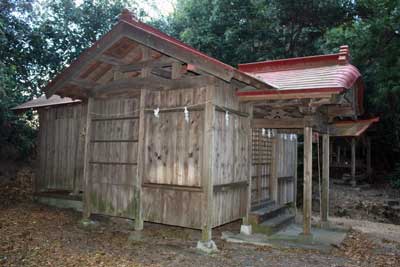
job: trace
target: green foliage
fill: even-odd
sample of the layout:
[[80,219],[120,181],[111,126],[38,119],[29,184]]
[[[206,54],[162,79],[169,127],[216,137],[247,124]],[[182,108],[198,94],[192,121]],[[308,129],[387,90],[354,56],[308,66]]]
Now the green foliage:
[[304,0],[298,1],[276,0],[253,0],[249,1],[233,0],[179,0],[176,11],[168,20],[169,32],[183,41],[208,54],[234,66],[239,63],[314,54],[319,50],[315,42],[332,26],[339,25],[351,19],[353,10],[352,1],[320,1]]
[[37,123],[37,118],[31,111],[23,115],[18,115],[11,111],[10,108],[42,94],[41,89],[55,74],[59,72],[85,49],[114,25],[118,15],[124,7],[132,7],[136,1],[120,0],[85,0],[78,6],[74,0],[48,0],[39,2],[32,0],[1,0],[0,5],[0,153],[0,158],[23,159],[34,152]]
[[357,0],[356,10],[358,15],[352,22],[333,28],[327,32],[325,40],[323,40],[325,49],[328,52],[333,51],[340,44],[347,44],[350,46],[353,63],[359,68],[362,74],[366,85],[365,100],[365,106],[368,114],[379,116],[381,120],[377,125],[376,137],[373,143],[373,150],[376,154],[375,158],[380,158],[386,166],[386,168],[391,168],[398,159],[400,154],[400,40],[400,1],[396,0]]

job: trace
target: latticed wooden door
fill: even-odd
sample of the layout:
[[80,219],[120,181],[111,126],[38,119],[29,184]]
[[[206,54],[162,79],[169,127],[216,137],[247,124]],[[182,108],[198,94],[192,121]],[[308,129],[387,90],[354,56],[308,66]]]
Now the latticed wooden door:
[[256,209],[261,207],[271,198],[270,185],[271,174],[272,160],[272,138],[267,135],[266,133],[262,134],[262,129],[253,129],[252,134],[252,187],[251,202],[252,209]]

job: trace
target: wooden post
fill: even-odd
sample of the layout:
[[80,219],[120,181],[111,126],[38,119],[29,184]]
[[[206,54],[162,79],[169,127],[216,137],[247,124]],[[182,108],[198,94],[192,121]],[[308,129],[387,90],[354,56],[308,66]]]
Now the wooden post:
[[[215,107],[213,103],[209,102],[205,104],[204,127],[203,150],[203,161],[201,173],[202,173],[202,186],[203,190],[202,205],[202,236],[201,241],[198,241],[197,248],[204,250],[214,250],[216,247],[212,240],[213,207],[213,155],[214,141]],[[209,87],[207,90],[207,99],[211,100],[213,98],[215,87]]]
[[298,174],[298,142],[296,137],[295,142],[295,158],[294,181],[294,195],[293,193],[294,201],[294,208],[296,215],[297,213],[297,192]]
[[352,185],[355,186],[356,184],[356,141],[355,137],[352,137],[351,144],[351,169]]
[[248,154],[247,152],[248,160],[248,187],[246,211],[246,215],[243,219],[243,225],[249,225],[250,223],[249,219],[251,210],[251,204],[252,184],[252,152],[253,154],[252,147],[252,131],[251,122],[253,115],[253,106],[249,104],[248,113],[249,111],[250,116],[248,117],[247,130],[247,144]]
[[341,147],[342,146],[338,145],[337,150],[337,163],[339,166],[340,163],[341,151]]
[[139,231],[143,229],[142,201],[142,184],[144,169],[145,139],[145,110],[146,98],[147,90],[142,88],[140,98],[140,110],[139,121],[138,142],[138,146],[137,173],[136,178],[134,184],[134,199],[135,215],[134,213],[135,220],[135,224],[134,226],[135,230]]
[[278,203],[278,190],[277,171],[277,163],[278,165],[277,158],[277,153],[278,137],[279,139],[277,132],[274,130],[272,130],[274,134],[273,133],[271,148],[271,171],[269,184],[270,188],[270,193],[271,199]]
[[307,125],[304,129],[304,174],[303,197],[303,235],[311,235],[311,224],[312,202],[312,139],[313,135],[312,132],[312,128]]
[[321,222],[325,224],[328,220],[329,206],[329,180],[330,154],[329,135],[327,134],[323,134],[322,139],[323,144],[322,145],[322,162],[323,160],[322,172],[321,205]]
[[366,140],[367,142],[367,150],[366,159],[367,171],[367,175],[370,180],[371,178],[372,173],[371,160],[371,140],[368,136]]
[[86,119],[85,144],[84,142],[84,160],[83,175],[85,188],[84,189],[84,199],[83,218],[85,219],[89,219],[91,212],[91,205],[90,200],[91,188],[89,168],[90,150],[91,128],[91,124],[92,120],[91,116],[93,101],[94,101],[92,97],[89,97],[88,99]]

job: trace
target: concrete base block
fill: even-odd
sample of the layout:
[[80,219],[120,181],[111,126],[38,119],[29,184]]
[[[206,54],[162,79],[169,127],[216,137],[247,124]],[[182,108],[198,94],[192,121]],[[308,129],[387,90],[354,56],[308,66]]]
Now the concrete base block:
[[132,231],[129,236],[128,239],[128,241],[133,242],[137,242],[142,241],[143,237],[143,232],[141,231]]
[[83,219],[79,221],[79,225],[85,228],[92,228],[98,226],[99,223],[95,221],[88,219]]
[[298,240],[302,242],[308,243],[312,243],[314,239],[312,234],[308,234],[300,233],[298,236]]
[[212,253],[219,251],[214,241],[212,240],[208,240],[210,241],[199,241],[197,242],[197,246],[196,248],[201,251],[209,254]]
[[241,227],[240,232],[241,234],[250,235],[252,234],[252,225],[246,225],[242,224]]

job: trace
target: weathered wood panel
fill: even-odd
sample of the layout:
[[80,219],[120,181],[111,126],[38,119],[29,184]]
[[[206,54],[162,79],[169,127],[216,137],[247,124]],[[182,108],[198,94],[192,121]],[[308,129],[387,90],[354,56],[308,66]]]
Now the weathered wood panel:
[[135,205],[133,200],[134,196],[134,184],[137,173],[138,128],[139,108],[139,99],[136,97],[128,98],[94,99],[91,114],[91,124],[89,152],[89,174],[90,191],[89,195],[90,199],[91,212],[96,213],[123,217],[134,218]]
[[[143,218],[148,221],[201,229],[202,217],[203,194],[201,168],[203,161],[204,113],[204,106],[207,101],[206,96],[207,88],[193,88],[180,90],[151,92],[147,92],[145,104],[145,116],[144,165],[142,197],[143,209]],[[185,121],[184,109],[185,105],[189,111],[189,121]],[[160,108],[159,117],[155,117],[153,109]]]
[[276,159],[276,174],[278,185],[278,195],[278,204],[282,205],[290,203],[294,201],[295,191],[295,183],[296,173],[297,143],[297,139],[293,138],[291,139],[289,134],[278,134],[276,137],[277,140],[276,145],[276,151],[275,155]]
[[[216,117],[214,123],[214,133],[215,143],[212,156],[213,167],[212,172],[212,178],[214,186],[213,207],[213,227],[223,224],[245,217],[248,198],[248,186],[250,178],[248,151],[249,141],[248,137],[251,133],[249,114],[245,114],[249,109],[249,105],[240,104],[235,94],[235,89],[228,84],[221,82],[217,82],[212,97],[216,110]],[[223,190],[214,190],[217,188],[223,188]]]
[[53,190],[65,190],[77,192],[82,190],[83,182],[83,152],[84,141],[82,136],[85,126],[86,108],[86,104],[75,104],[73,105],[65,105],[42,109],[39,109],[39,121],[40,125],[39,130],[39,164],[37,188],[38,191]]

